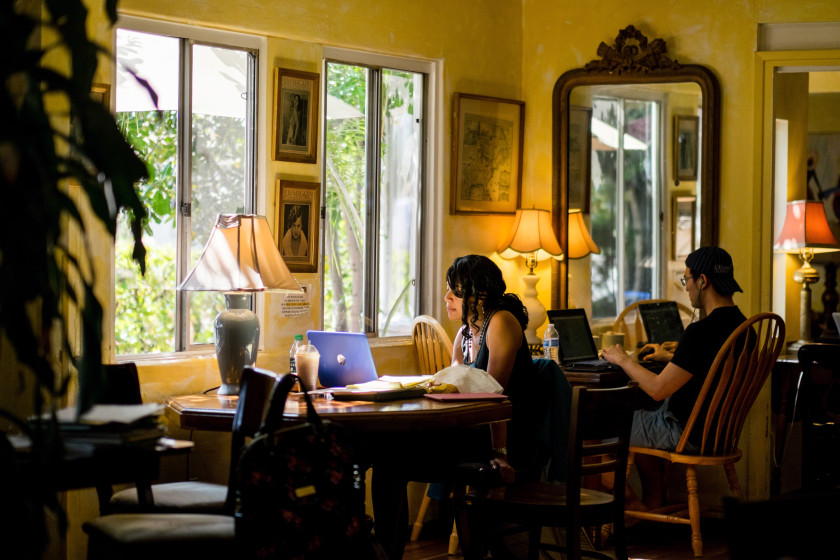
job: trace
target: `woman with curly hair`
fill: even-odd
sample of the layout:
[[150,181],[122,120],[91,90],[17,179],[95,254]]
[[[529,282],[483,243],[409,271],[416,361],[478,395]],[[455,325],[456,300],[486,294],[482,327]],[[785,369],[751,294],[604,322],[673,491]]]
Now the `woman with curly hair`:
[[529,406],[529,389],[533,390],[535,368],[524,333],[528,320],[527,311],[518,296],[506,292],[506,284],[497,265],[488,258],[480,255],[468,255],[455,259],[447,273],[447,291],[445,299],[448,317],[453,320],[460,320],[462,324],[456,335],[453,348],[453,364],[465,364],[487,371],[503,387],[513,406],[511,423],[495,423],[490,426],[493,454],[492,463],[499,471],[503,481],[512,482],[517,471],[520,477],[529,478],[537,476],[529,441],[532,436],[526,426],[533,428],[533,407]]

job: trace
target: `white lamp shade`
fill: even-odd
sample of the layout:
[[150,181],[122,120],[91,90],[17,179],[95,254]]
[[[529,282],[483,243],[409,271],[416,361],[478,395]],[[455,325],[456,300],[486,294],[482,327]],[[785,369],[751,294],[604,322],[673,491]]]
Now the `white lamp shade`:
[[548,258],[562,259],[563,255],[562,250],[556,238],[551,221],[551,215],[548,210],[534,209],[521,209],[516,211],[515,220],[509,236],[501,245],[498,252],[502,258],[510,259],[530,253],[536,253],[537,260],[544,260]]
[[177,289],[183,290],[237,292],[288,291],[300,291],[300,287],[285,264],[275,243],[265,216],[221,214],[218,218],[201,256],[193,269]]

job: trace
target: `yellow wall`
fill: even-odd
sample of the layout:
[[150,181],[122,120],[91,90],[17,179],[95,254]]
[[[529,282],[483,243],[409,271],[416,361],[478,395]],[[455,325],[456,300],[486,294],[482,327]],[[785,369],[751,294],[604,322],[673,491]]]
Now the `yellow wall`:
[[[840,21],[840,4],[835,0],[758,0],[663,3],[636,3],[614,0],[583,2],[576,0],[427,0],[422,2],[342,0],[285,0],[281,2],[250,2],[231,0],[122,0],[119,8],[128,14],[258,34],[267,37],[269,69],[278,66],[319,72],[323,44],[442,61],[443,77],[441,99],[444,117],[443,146],[436,147],[443,156],[442,180],[431,185],[449,199],[450,109],[454,91],[524,100],[526,104],[522,204],[551,207],[551,96],[554,83],[562,73],[594,58],[599,41],[612,43],[619,29],[633,23],[651,38],[664,37],[672,57],[682,62],[707,65],[719,78],[722,93],[720,243],[734,255],[737,279],[747,291],[735,299],[747,314],[759,311],[759,295],[749,289],[759,284],[761,233],[768,217],[760,214],[760,185],[754,178],[756,96],[754,90],[756,30],[759,22]],[[446,216],[443,228],[444,247],[438,258],[444,268],[457,256],[471,251],[493,256],[497,243],[511,225],[509,217]],[[167,365],[157,369],[147,368],[142,375],[151,381],[146,393],[194,392],[193,379],[199,386],[215,376],[208,359]],[[320,181],[319,166],[270,161],[268,140],[262,148],[262,180],[267,187],[261,201],[268,214],[273,207],[273,184],[279,178]],[[270,321],[271,304],[263,328],[266,351],[258,364],[280,369],[293,334],[315,325],[316,309],[308,325]],[[511,290],[518,291],[522,262],[494,260],[499,262]],[[541,300],[549,306],[550,267],[542,262],[536,271],[540,276]],[[100,17],[91,23],[105,45],[110,44]],[[751,494],[767,487],[760,479],[755,488],[748,486]],[[315,277],[300,279],[318,284]],[[272,117],[264,115],[266,127]]]

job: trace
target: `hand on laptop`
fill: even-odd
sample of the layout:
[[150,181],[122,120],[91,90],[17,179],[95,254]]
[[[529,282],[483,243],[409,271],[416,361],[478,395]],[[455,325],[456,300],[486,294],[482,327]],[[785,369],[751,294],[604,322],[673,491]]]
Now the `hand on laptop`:
[[600,357],[607,360],[611,363],[623,368],[631,360],[621,345],[615,344],[617,345],[610,346],[604,349],[600,353]]
[[673,353],[676,348],[678,343],[675,341],[668,341],[661,344],[650,343],[645,345],[639,352],[638,355],[639,360],[665,362],[670,361],[673,357]]

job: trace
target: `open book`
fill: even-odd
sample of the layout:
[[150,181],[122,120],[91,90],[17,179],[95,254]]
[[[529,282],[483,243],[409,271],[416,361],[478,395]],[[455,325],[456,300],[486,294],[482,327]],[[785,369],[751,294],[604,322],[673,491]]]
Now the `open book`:
[[387,391],[412,387],[431,381],[434,376],[430,375],[406,376],[395,376],[385,375],[376,380],[363,383],[347,385],[347,390],[358,391]]

